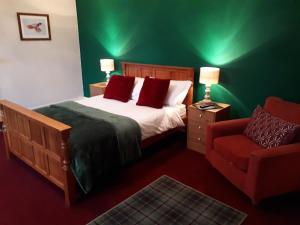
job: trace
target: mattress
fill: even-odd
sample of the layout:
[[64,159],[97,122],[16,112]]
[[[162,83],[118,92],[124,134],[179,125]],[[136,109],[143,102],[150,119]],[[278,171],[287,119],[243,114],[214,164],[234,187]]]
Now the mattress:
[[103,95],[88,98],[84,98],[76,101],[78,103],[90,107],[102,110],[134,119],[139,125],[141,129],[142,136],[142,140],[161,133],[174,128],[184,126],[183,118],[187,117],[186,116],[186,106],[183,104],[175,106],[165,106],[160,109],[144,106],[137,106],[136,101],[132,100],[126,103],[114,100],[103,98]]

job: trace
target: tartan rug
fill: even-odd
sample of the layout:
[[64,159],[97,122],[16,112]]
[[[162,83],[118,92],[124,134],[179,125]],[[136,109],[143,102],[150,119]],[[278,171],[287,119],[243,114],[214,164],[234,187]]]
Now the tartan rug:
[[247,215],[244,213],[187,186],[174,179],[164,175],[113,208],[98,217],[89,223],[88,225],[240,225],[245,219]]

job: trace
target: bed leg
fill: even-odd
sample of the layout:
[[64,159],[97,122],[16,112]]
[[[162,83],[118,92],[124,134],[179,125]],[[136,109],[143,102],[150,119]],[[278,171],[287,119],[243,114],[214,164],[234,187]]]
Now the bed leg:
[[62,149],[64,159],[62,163],[62,168],[64,172],[64,180],[65,204],[68,208],[69,207],[74,203],[75,203],[79,196],[79,194],[77,190],[75,178],[72,173],[70,165],[70,155],[68,146],[67,141],[69,137],[69,132],[62,134],[61,151]]
[[9,145],[7,133],[7,127],[4,121],[4,112],[3,105],[0,105],[0,132],[2,131],[3,136],[4,140],[4,148],[6,155],[7,159],[10,159]]
[[4,148],[6,155],[7,159],[10,159],[10,156],[9,145],[7,133],[7,128],[5,124],[4,123],[3,121],[2,126],[2,131],[4,139]]
[[64,192],[65,196],[65,204],[68,208],[69,207],[77,201],[79,197],[79,194],[77,190],[75,179],[71,171],[69,170],[66,175],[67,176],[66,179],[67,180]]

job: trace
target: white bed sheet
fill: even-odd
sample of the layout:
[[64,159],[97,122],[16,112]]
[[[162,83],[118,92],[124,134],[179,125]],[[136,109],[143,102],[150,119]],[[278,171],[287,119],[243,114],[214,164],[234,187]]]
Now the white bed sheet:
[[151,107],[141,106],[137,106],[136,101],[132,100],[126,103],[114,100],[103,98],[103,94],[99,96],[93,96],[95,97],[81,99],[76,101],[78,103],[90,107],[102,110],[134,119],[139,125],[141,129],[142,136],[142,140],[150,137],[164,132],[170,129],[177,127],[184,126],[184,123],[182,119],[186,117],[186,106],[183,104],[175,106],[166,106],[161,109],[156,109]]

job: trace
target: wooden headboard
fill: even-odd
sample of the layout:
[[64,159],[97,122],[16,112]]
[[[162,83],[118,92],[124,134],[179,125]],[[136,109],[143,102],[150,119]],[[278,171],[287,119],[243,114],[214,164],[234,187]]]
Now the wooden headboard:
[[162,79],[181,80],[188,80],[192,81],[193,84],[189,90],[189,91],[185,100],[184,99],[184,104],[187,106],[193,103],[193,98],[194,76],[194,68],[190,67],[183,67],[169,66],[159,65],[147,64],[143,64],[128,62],[121,62],[122,66],[123,75],[127,76],[144,77],[149,76]]

